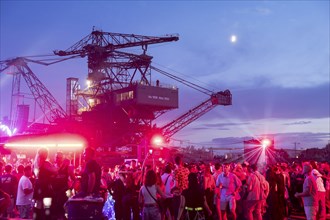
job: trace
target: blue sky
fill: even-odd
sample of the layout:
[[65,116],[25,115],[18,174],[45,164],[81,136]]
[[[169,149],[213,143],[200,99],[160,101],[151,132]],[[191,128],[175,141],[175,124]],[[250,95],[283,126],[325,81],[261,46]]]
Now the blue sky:
[[[329,1],[137,1],[1,1],[0,30],[0,59],[4,60],[19,56],[48,54],[57,49],[66,49],[90,33],[93,26],[106,32],[129,33],[156,36],[177,33],[180,37],[179,41],[148,47],[148,54],[153,56],[153,65],[214,91],[230,89],[233,95],[233,106],[217,107],[176,134],[173,138],[189,143],[196,143],[207,146],[242,146],[242,140],[265,134],[273,134],[278,147],[293,147],[295,142],[299,142],[301,148],[324,147],[329,141],[330,126],[329,47]],[[47,67],[33,65],[29,66],[59,102],[65,108],[65,78],[70,77],[78,77],[82,82],[87,76],[87,68],[86,59],[68,61]],[[177,85],[180,90],[180,108],[161,117],[156,124],[160,126],[172,120],[192,107],[198,105],[209,97],[178,83],[153,73],[153,80],[159,79],[164,83]],[[11,78],[8,74],[0,73],[0,119],[9,114],[10,104]],[[233,43],[229,40],[232,35],[237,35],[237,42]]]

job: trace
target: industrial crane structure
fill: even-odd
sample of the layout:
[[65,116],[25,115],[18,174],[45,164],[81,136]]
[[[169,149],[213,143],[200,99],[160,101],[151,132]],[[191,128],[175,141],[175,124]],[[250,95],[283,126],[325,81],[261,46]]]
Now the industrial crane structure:
[[[107,149],[111,149],[115,146],[140,145],[143,140],[148,142],[153,132],[161,133],[167,140],[180,130],[218,105],[232,105],[232,94],[227,90],[215,93],[198,85],[150,65],[153,57],[147,54],[148,45],[176,41],[180,38],[176,35],[168,35],[160,37],[113,33],[94,30],[90,34],[67,49],[54,51],[55,61],[34,60],[21,57],[0,62],[0,72],[13,67],[12,73],[14,77],[12,92],[13,97],[20,92],[20,80],[22,75],[28,85],[36,102],[44,114],[48,122],[53,125],[51,129],[61,131],[76,132],[82,134],[89,140],[89,144],[95,146],[101,146]],[[30,62],[49,65],[75,58],[87,57],[89,86],[85,89],[81,89],[77,78],[67,78],[66,111],[61,107],[56,100],[36,76],[26,63]],[[208,95],[208,99],[164,126],[157,128],[152,124],[153,120],[170,110],[178,108],[178,89],[174,86],[165,86],[156,81],[152,81],[152,70]],[[142,49],[140,53],[130,53],[125,49],[138,47]],[[11,122],[18,119],[12,116],[18,114],[11,114]],[[14,101],[12,105],[18,105]]]
[[11,113],[11,127],[19,127],[20,130],[26,130],[23,127],[27,125],[27,118],[22,121],[26,121],[22,128],[22,124],[19,125],[18,122],[23,120],[19,117],[22,116],[21,111],[23,107],[28,107],[19,103],[19,98],[21,90],[20,86],[21,84],[21,77],[23,77],[33,96],[36,102],[43,113],[43,115],[49,123],[55,123],[56,120],[66,117],[66,113],[61,106],[56,100],[46,87],[38,78],[33,72],[28,65],[28,62],[34,62],[39,64],[50,65],[39,61],[35,61],[27,58],[19,57],[17,58],[0,62],[0,72],[1,72],[10,68],[10,72],[13,76],[12,91],[12,100],[11,109],[15,109],[14,113]]

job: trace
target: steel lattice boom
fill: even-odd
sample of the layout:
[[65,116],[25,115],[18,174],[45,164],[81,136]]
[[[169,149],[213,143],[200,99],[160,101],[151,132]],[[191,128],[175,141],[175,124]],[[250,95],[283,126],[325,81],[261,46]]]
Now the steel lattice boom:
[[[82,57],[88,56],[88,79],[92,81],[92,86],[94,90],[100,92],[97,95],[102,91],[107,90],[113,90],[125,87],[130,84],[135,80],[145,84],[150,85],[150,80],[148,76],[149,68],[152,57],[145,54],[146,53],[148,45],[174,41],[179,39],[177,35],[171,35],[160,37],[136,35],[134,34],[125,34],[97,31],[93,30],[92,33],[82,39],[66,50],[55,50],[54,54],[59,56],[78,55]],[[119,50],[122,49],[136,47],[140,45],[143,51],[142,54],[137,54],[129,53]],[[99,89],[102,84],[103,88]],[[105,84],[109,84],[106,87]]]
[[13,74],[17,76],[22,75],[32,93],[35,100],[42,111],[48,122],[53,123],[58,119],[65,118],[66,114],[65,112],[50,92],[36,76],[33,72],[28,66],[25,58],[19,58],[21,57],[8,61],[6,65],[3,69],[4,70],[12,66],[16,70]]
[[54,53],[55,55],[64,56],[70,55],[77,54],[84,56],[88,55],[93,49],[100,48],[107,51],[113,51],[119,49],[134,47],[139,46],[143,46],[146,50],[147,45],[175,41],[179,39],[178,35],[168,35],[163,37],[147,36],[131,34],[114,33],[108,32],[96,31],[92,31],[92,33],[88,35],[76,43],[72,46],[65,50],[55,50]]
[[216,106],[219,105],[224,105],[224,106],[233,104],[232,103],[232,96],[229,90],[227,90],[223,92],[219,92],[215,94],[211,95],[211,97],[197,106],[190,110],[171,122],[165,125],[161,128],[164,136],[167,138],[169,138],[186,126],[197,119],[211,110]]

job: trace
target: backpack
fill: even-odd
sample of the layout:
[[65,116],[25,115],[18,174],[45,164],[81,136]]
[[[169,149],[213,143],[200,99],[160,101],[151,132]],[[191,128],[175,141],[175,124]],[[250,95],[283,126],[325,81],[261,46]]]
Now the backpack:
[[261,193],[261,200],[266,200],[268,196],[269,192],[269,184],[268,182],[263,175],[259,174],[255,174],[258,179],[260,183]]
[[261,185],[261,198],[262,200],[266,200],[268,196],[269,192],[269,185],[268,181],[264,178],[263,177],[260,183]]

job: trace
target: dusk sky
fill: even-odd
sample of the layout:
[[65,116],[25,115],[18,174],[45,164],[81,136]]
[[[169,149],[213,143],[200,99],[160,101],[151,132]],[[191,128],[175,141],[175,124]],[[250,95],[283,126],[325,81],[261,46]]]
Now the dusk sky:
[[[267,134],[274,136],[276,148],[292,148],[296,142],[299,148],[324,147],[330,141],[330,74],[329,1],[161,1],[10,1],[2,0],[0,12],[0,60],[24,56],[51,54],[53,50],[65,50],[90,33],[94,28],[107,32],[159,36],[170,34],[179,34],[179,41],[148,46],[148,54],[154,57],[152,65],[202,86],[215,92],[229,89],[233,96],[233,106],[218,106],[174,135],[174,139],[183,141],[183,145],[192,144],[209,147],[214,146],[232,147],[243,146],[243,140]],[[87,77],[87,59],[68,60],[68,61],[46,67],[34,64],[29,67],[65,109],[65,86],[67,77],[78,77],[82,85]],[[180,87],[179,108],[164,115],[156,122],[158,126],[164,125],[210,97],[154,72],[151,79]],[[4,72],[0,74],[0,119],[9,115],[12,77]],[[232,36],[236,36],[236,41],[232,41]]]

